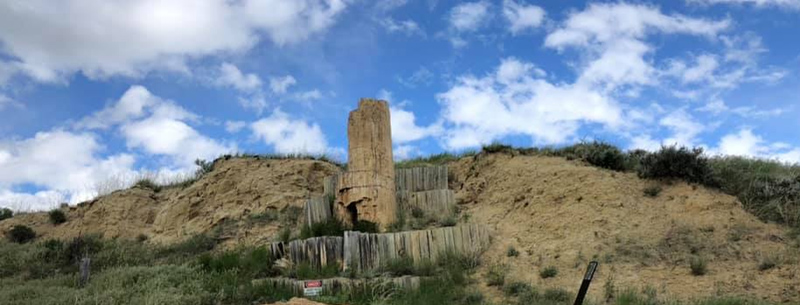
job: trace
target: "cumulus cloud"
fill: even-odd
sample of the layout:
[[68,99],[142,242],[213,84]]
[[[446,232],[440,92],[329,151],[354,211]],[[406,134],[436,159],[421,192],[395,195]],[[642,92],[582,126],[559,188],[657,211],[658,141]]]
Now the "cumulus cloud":
[[398,107],[392,106],[390,109],[392,140],[395,144],[401,144],[418,140],[428,137],[437,135],[441,133],[441,126],[435,123],[426,127],[417,125],[415,114]]
[[[0,205],[8,206],[14,202],[30,202],[34,208],[43,208],[62,202],[77,202],[89,199],[95,195],[97,185],[113,177],[131,174],[135,159],[131,154],[120,154],[103,157],[99,154],[105,149],[98,141],[94,134],[86,132],[73,133],[62,129],[36,133],[32,138],[0,142]],[[38,186],[47,190],[31,194],[17,193],[10,190],[13,186],[26,184]]]
[[760,136],[753,133],[752,129],[748,128],[742,128],[737,132],[728,134],[722,137],[717,148],[712,150],[712,153],[716,152],[721,154],[774,159],[790,163],[800,163],[800,148],[793,147],[784,143],[768,143]]
[[447,20],[449,24],[449,29],[448,38],[454,47],[463,47],[468,43],[461,37],[462,33],[469,32],[474,32],[486,25],[491,17],[490,9],[491,7],[490,3],[485,1],[478,1],[476,2],[468,2],[457,5],[450,10],[447,16]]
[[323,154],[329,151],[327,141],[319,125],[310,123],[300,119],[293,119],[287,114],[277,109],[269,117],[261,119],[251,124],[250,128],[256,138],[273,147],[275,152],[283,154],[301,153],[314,154]]
[[221,64],[219,71],[219,75],[216,81],[217,84],[223,86],[228,86],[236,89],[240,91],[249,92],[256,91],[261,87],[262,83],[261,79],[254,73],[246,74],[242,73],[238,67],[226,62]]
[[230,133],[236,133],[243,129],[243,128],[247,126],[247,123],[243,121],[226,121],[225,124],[225,130]]
[[119,127],[120,132],[126,140],[126,145],[130,148],[142,149],[147,154],[168,156],[172,158],[178,166],[186,168],[191,167],[195,159],[212,159],[222,154],[236,149],[232,146],[224,145],[208,137],[201,134],[187,123],[195,121],[200,117],[171,101],[160,98],[152,94],[144,86],[131,86],[117,102],[79,121],[75,127],[89,129]]
[[654,84],[656,70],[645,57],[654,49],[644,41],[647,35],[659,32],[669,34],[686,34],[713,37],[730,26],[730,20],[713,21],[678,15],[664,15],[658,8],[650,6],[619,3],[620,4],[591,4],[586,10],[574,13],[557,29],[546,37],[545,46],[559,50],[567,48],[580,48],[587,56],[588,60],[581,66],[582,72],[578,82],[594,84],[600,83],[611,89],[627,84],[642,85]]
[[550,144],[562,143],[573,138],[582,123],[597,123],[612,126],[621,120],[623,114],[620,105],[614,100],[582,84],[553,84],[542,78],[535,65],[512,58],[505,58],[494,72],[484,77],[477,77],[469,75],[459,77],[455,85],[445,92],[438,95],[437,99],[442,107],[443,118],[448,127],[444,137],[446,146],[453,149],[458,149],[486,144],[508,135],[528,135],[537,143]]
[[503,5],[503,14],[508,22],[509,24],[509,31],[515,35],[528,29],[540,27],[539,26],[544,22],[545,12],[540,6],[521,4],[513,0],[504,0]]
[[233,1],[218,0],[204,1],[183,0],[171,1],[146,0],[128,1],[105,1],[101,0],[53,2],[41,0],[20,2],[1,2],[0,7],[0,40],[4,46],[3,50],[15,60],[11,63],[16,69],[41,82],[64,82],[71,73],[80,72],[90,78],[104,78],[115,75],[138,76],[153,70],[188,71],[185,63],[187,59],[227,52],[237,52],[249,49],[265,36],[273,43],[280,46],[299,42],[328,29],[347,6],[344,0],[305,0],[289,1],[273,0],[263,1],[255,0]]

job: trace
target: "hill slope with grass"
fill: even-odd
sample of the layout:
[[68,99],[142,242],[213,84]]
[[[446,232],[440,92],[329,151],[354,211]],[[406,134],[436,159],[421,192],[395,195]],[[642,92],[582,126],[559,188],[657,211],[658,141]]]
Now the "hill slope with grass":
[[47,213],[30,213],[17,215],[0,223],[0,233],[4,234],[15,225],[25,225],[33,228],[40,239],[54,238],[67,239],[81,235],[98,234],[105,238],[147,239],[153,242],[167,244],[181,241],[198,234],[214,233],[216,238],[224,239],[231,244],[250,244],[274,240],[277,232],[287,226],[296,230],[305,200],[313,193],[322,194],[323,177],[333,174],[340,169],[330,162],[307,159],[277,159],[253,157],[237,158],[221,158],[213,163],[213,169],[188,185],[160,186],[150,181],[141,181],[132,188],[118,191],[69,208],[62,208],[67,217],[66,222],[54,225]]
[[[601,268],[590,292],[591,296],[605,298],[608,287],[625,287],[640,290],[653,290],[660,294],[687,298],[718,295],[754,297],[783,302],[800,300],[800,268],[797,263],[798,249],[792,245],[786,226],[766,223],[744,210],[739,199],[716,190],[678,180],[642,180],[634,173],[621,172],[590,166],[578,160],[568,161],[563,158],[500,152],[493,154],[480,154],[450,162],[451,184],[461,208],[462,218],[489,225],[495,232],[496,240],[484,257],[484,274],[502,270],[507,282],[522,281],[540,287],[570,287],[575,290],[589,260],[599,260]],[[498,295],[500,291],[484,286],[484,291]]]
[[[784,171],[784,167],[746,167],[760,162],[737,160],[713,163],[699,158],[691,151],[670,151],[656,156],[634,151],[623,155],[617,150],[600,145],[584,151],[581,145],[559,151],[514,149],[502,146],[485,147],[482,152],[455,156],[445,154],[402,163],[397,166],[449,165],[449,183],[456,196],[460,222],[486,224],[494,234],[493,242],[475,273],[467,272],[468,279],[432,283],[419,293],[387,303],[392,304],[423,304],[427,297],[438,296],[436,304],[540,304],[569,304],[588,262],[596,259],[601,265],[589,294],[589,301],[621,304],[731,296],[780,303],[800,303],[800,271],[797,235],[789,228],[797,223],[792,180],[770,180],[780,187],[758,188],[771,175],[749,179],[751,173]],[[36,292],[44,287],[58,287],[87,302],[119,295],[149,299],[171,296],[186,304],[243,304],[280,298],[272,292],[249,284],[252,279],[274,274],[265,251],[251,248],[299,236],[304,200],[312,194],[321,194],[323,177],[341,170],[337,165],[315,159],[220,158],[197,180],[182,185],[160,186],[147,182],[64,210],[65,222],[54,221],[48,212],[24,214],[0,221],[0,232],[5,234],[18,224],[31,227],[37,236],[32,243],[20,245],[0,241],[0,253],[9,255],[7,275],[0,271],[0,281],[21,300],[35,295],[58,296],[60,292]],[[51,238],[66,240],[95,232],[105,238],[96,255],[98,279],[119,277],[120,281],[92,282],[87,290],[74,288],[74,263],[79,254],[69,252],[75,241],[59,246]],[[141,274],[157,275],[153,281],[173,283],[174,295],[160,288],[142,293],[127,288],[127,278],[139,278]],[[58,251],[68,253],[62,265],[36,265]],[[678,160],[665,166],[659,156]],[[370,304],[353,300],[333,303]]]

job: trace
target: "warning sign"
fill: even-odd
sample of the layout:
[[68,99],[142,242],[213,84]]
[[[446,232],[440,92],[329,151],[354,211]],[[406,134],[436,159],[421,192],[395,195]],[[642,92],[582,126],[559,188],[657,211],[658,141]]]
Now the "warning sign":
[[317,296],[321,295],[322,291],[322,281],[305,281],[304,284],[304,296]]

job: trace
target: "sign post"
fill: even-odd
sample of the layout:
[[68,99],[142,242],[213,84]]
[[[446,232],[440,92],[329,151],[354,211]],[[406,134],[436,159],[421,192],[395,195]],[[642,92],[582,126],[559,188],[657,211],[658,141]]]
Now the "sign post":
[[593,261],[588,264],[587,270],[583,278],[578,294],[574,303],[574,305],[582,305],[586,294],[590,285],[591,281],[598,266],[598,262]]
[[313,296],[318,296],[322,294],[322,281],[320,280],[314,280],[312,281],[304,281],[304,296],[310,297]]

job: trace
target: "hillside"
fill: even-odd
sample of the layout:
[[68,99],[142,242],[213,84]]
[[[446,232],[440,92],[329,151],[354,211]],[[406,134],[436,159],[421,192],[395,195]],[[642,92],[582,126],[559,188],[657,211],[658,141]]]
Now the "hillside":
[[[517,156],[506,154],[479,155],[463,159],[449,165],[455,179],[450,184],[470,221],[488,224],[496,231],[497,238],[485,257],[487,261],[510,264],[508,279],[531,282],[540,287],[568,287],[575,289],[588,261],[594,258],[601,263],[601,269],[589,295],[603,296],[604,286],[610,279],[616,287],[655,288],[660,295],[671,295],[686,298],[715,295],[749,296],[784,302],[800,300],[800,267],[797,263],[798,249],[788,246],[785,227],[764,223],[742,209],[737,199],[714,190],[678,182],[670,184],[639,179],[635,174],[610,171],[555,157]],[[708,261],[708,274],[701,276],[692,276],[689,266],[692,257],[701,257]],[[555,266],[559,272],[555,278],[542,279],[538,273],[547,266]],[[656,184],[664,189],[657,197],[647,197],[642,190]],[[759,272],[759,264],[767,260],[777,260],[777,267]],[[506,257],[509,246],[521,252],[518,257]]]
[[[475,278],[481,291],[495,301],[502,301],[502,291],[486,285],[484,275],[492,266],[505,265],[509,270],[506,281],[523,281],[543,288],[556,287],[575,291],[588,261],[596,259],[602,264],[588,296],[595,300],[604,300],[607,286],[640,291],[656,291],[659,297],[686,299],[711,296],[741,296],[779,302],[800,302],[800,267],[797,262],[798,249],[786,236],[787,227],[763,222],[743,210],[737,198],[704,187],[680,182],[661,182],[639,179],[636,174],[611,171],[556,157],[526,156],[500,153],[490,154],[482,153],[448,163],[451,175],[450,188],[455,191],[462,221],[489,225],[495,240],[483,257],[483,263]],[[235,158],[215,161],[214,169],[189,187],[164,189],[158,192],[148,188],[138,187],[113,193],[69,210],[67,223],[56,226],[50,224],[46,213],[23,214],[0,222],[2,234],[15,224],[29,225],[43,238],[67,238],[89,233],[100,233],[107,238],[135,239],[144,234],[152,243],[169,244],[197,234],[215,231],[229,245],[258,245],[277,239],[278,231],[288,226],[297,234],[299,221],[259,221],[263,218],[279,218],[295,212],[310,194],[322,194],[322,178],[340,170],[333,164],[311,160],[269,160],[253,158]],[[699,276],[692,275],[689,262],[699,259],[707,261],[707,274]],[[546,267],[555,267],[558,275],[544,280],[539,273]],[[644,189],[658,185],[662,190],[654,196],[645,195]],[[510,247],[520,253],[508,256]],[[766,262],[775,264],[767,268],[762,266]]]
[[5,233],[12,225],[22,224],[30,226],[43,238],[69,238],[84,234],[99,233],[105,238],[120,238],[133,239],[143,235],[153,242],[167,244],[182,240],[194,235],[219,230],[220,236],[232,244],[250,244],[271,241],[280,228],[281,222],[259,221],[259,217],[272,217],[283,212],[294,213],[293,218],[301,216],[303,203],[312,193],[322,193],[322,178],[340,170],[331,163],[313,160],[286,159],[234,158],[228,160],[219,158],[214,165],[214,170],[187,187],[166,188],[158,191],[145,187],[136,186],[130,189],[118,191],[69,209],[67,222],[57,226],[50,224],[47,213],[32,213],[19,215],[0,223],[0,232]]

